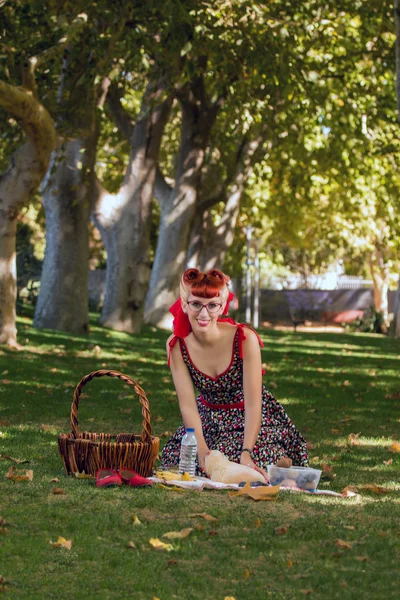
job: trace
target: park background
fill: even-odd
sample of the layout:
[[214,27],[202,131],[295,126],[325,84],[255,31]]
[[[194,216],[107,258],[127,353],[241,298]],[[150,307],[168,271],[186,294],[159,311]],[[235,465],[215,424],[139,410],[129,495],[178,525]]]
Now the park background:
[[[399,131],[396,85],[398,2],[375,0],[285,2],[145,0],[135,1],[0,0],[0,343],[0,592],[15,598],[114,598],[206,600],[283,598],[397,598],[399,586],[399,376]],[[68,431],[72,392],[82,376],[99,368],[126,372],[144,387],[150,402],[153,433],[164,443],[180,422],[179,407],[166,361],[165,342],[171,327],[167,309],[177,298],[179,277],[186,265],[223,268],[232,278],[239,300],[233,315],[254,322],[259,297],[258,327],[265,344],[262,354],[266,383],[307,438],[312,466],[322,469],[321,488],[338,492],[352,485],[353,498],[281,493],[275,504],[221,495],[149,489],[96,489],[93,480],[65,476],[57,449],[57,436]],[[140,431],[141,415],[138,399],[105,376],[86,387],[79,414],[81,428],[106,432]],[[323,315],[327,322],[346,323],[339,334],[303,326],[321,318],[319,294],[350,297],[345,314]],[[189,527],[191,535],[158,552],[148,542]],[[276,303],[263,303],[267,295],[281,294]],[[57,548],[58,535],[71,543]],[[277,310],[261,312],[267,304]]]

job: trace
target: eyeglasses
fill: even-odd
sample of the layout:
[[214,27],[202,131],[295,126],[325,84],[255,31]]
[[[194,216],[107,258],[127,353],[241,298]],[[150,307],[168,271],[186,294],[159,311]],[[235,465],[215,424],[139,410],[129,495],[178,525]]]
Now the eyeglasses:
[[217,313],[222,306],[222,304],[221,303],[211,302],[204,304],[198,301],[189,301],[187,303],[189,307],[192,312],[200,312],[205,307],[209,314]]

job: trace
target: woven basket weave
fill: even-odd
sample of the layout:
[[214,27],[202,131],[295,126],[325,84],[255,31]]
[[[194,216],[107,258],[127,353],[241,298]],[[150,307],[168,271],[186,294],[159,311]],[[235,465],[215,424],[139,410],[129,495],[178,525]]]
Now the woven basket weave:
[[[67,474],[83,473],[95,475],[98,469],[103,468],[118,469],[123,467],[132,469],[144,477],[152,475],[154,464],[158,454],[159,444],[159,438],[151,436],[151,431],[149,403],[144,391],[137,382],[126,375],[114,370],[98,370],[84,376],[76,387],[74,393],[70,416],[71,434],[60,434],[58,438],[58,448],[64,463],[64,467]],[[78,410],[80,395],[83,388],[91,379],[106,376],[118,378],[132,387],[138,396],[142,407],[142,414],[143,418],[141,435],[126,433],[113,434],[84,432],[78,432]]]

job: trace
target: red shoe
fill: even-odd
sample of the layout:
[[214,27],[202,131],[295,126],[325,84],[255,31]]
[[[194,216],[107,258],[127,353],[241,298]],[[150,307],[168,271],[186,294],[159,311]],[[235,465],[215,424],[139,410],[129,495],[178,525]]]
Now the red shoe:
[[119,473],[111,469],[102,468],[97,471],[96,476],[96,487],[106,487],[116,485],[122,485],[122,479]]
[[146,478],[141,476],[131,469],[127,468],[119,469],[119,474],[122,480],[126,485],[134,487],[139,486],[151,486],[153,482]]

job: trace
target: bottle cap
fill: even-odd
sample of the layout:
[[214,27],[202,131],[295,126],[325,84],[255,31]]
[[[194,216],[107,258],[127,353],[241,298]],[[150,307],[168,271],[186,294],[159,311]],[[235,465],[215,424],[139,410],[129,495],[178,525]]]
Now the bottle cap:
[[186,432],[193,432],[196,430],[193,428],[188,428],[190,427],[186,428]]

